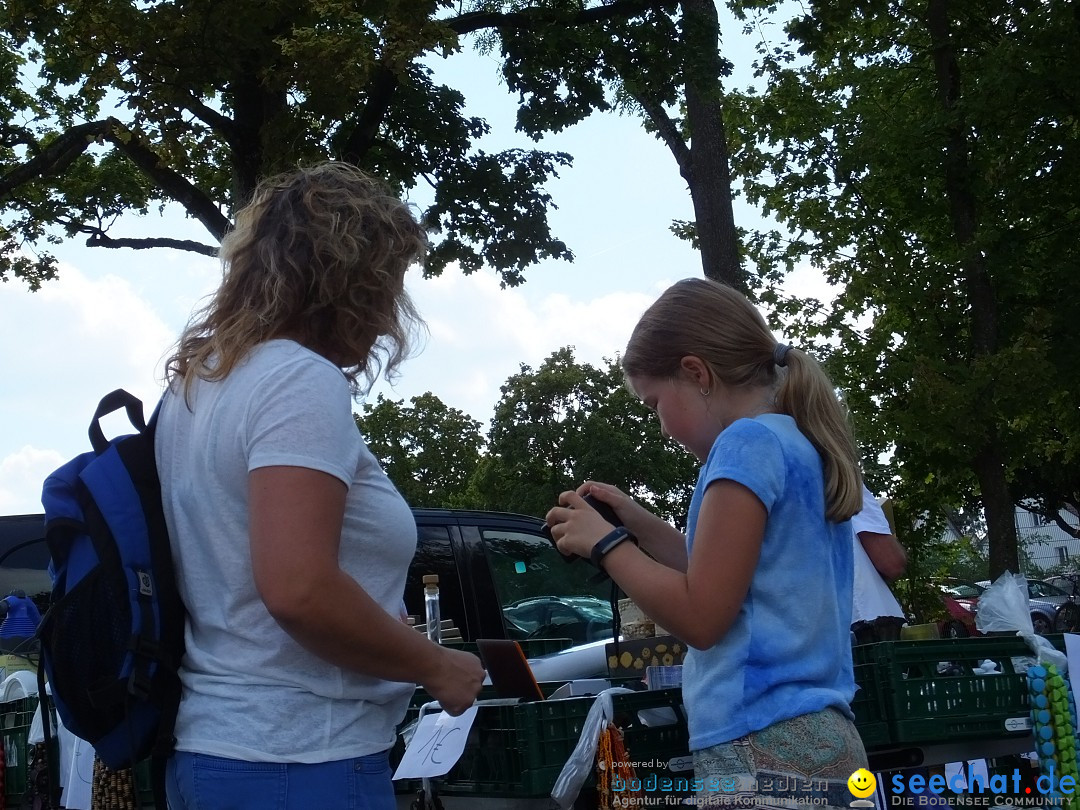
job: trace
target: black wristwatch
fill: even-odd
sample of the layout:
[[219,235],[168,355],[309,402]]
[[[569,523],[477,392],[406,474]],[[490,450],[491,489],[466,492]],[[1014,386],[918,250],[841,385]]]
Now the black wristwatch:
[[594,545],[591,552],[590,558],[592,565],[603,571],[602,563],[602,559],[617,546],[624,541],[634,539],[631,534],[624,526],[618,526]]

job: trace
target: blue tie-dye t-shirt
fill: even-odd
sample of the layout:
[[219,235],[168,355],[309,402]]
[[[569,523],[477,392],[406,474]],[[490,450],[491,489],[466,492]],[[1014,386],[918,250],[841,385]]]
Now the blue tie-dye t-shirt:
[[746,597],[732,627],[717,644],[706,650],[690,650],[685,661],[683,691],[689,724],[691,751],[713,746],[765,728],[778,721],[834,707],[852,717],[849,705],[855,691],[850,644],[853,556],[849,522],[835,523],[825,519],[823,470],[820,455],[788,415],[768,414],[735,421],[720,434],[699,474],[688,517],[687,546],[691,549],[704,490],[715,481],[728,478],[750,489],[764,505],[768,514],[759,560]]

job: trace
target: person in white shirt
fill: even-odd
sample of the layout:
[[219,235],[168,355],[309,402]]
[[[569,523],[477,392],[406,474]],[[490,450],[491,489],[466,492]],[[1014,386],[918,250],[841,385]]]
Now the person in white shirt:
[[454,716],[472,706],[485,672],[477,656],[433,643],[398,619],[406,576],[418,542],[414,516],[358,432],[351,407],[361,382],[395,370],[405,352],[416,315],[404,286],[405,271],[426,253],[426,233],[407,205],[353,165],[332,161],[264,180],[222,243],[223,281],[215,295],[184,331],[167,366],[168,391],[162,401],[155,441],[163,504],[187,618],[175,752],[168,762],[166,788],[171,810],[220,807],[235,810],[393,810],[395,803],[388,753],[417,683]]
[[903,574],[907,561],[906,552],[895,536],[881,507],[871,492],[863,486],[863,507],[851,520],[854,554],[854,565],[852,631],[858,644],[898,639],[906,618],[901,607],[887,584]]

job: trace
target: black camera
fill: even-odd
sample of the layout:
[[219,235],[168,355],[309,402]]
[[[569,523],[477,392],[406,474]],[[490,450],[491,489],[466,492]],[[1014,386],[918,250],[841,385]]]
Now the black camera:
[[[587,494],[582,497],[589,506],[600,514],[603,518],[614,526],[620,526],[623,525],[612,507],[606,503],[596,498],[591,494]],[[552,536],[549,525],[544,525],[542,532],[552,544],[558,550],[555,540]],[[563,554],[560,550],[559,552],[565,562],[573,562],[583,558],[576,554]]]

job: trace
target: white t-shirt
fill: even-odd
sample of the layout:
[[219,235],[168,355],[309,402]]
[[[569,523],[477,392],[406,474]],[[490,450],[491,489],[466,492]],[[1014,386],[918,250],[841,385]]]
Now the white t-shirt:
[[312,654],[286,634],[268,612],[255,587],[250,556],[247,500],[248,472],[259,467],[281,465],[316,469],[337,477],[349,486],[338,562],[389,614],[398,615],[408,567],[416,549],[416,526],[411,512],[364,442],[354,422],[349,384],[339,368],[291,340],[273,340],[260,345],[222,382],[195,381],[186,407],[181,382],[164,400],[156,433],[156,456],[181,595],[189,613],[185,634],[186,652],[181,669],[183,696],[176,725],[177,749],[251,761],[316,763],[367,755],[390,748],[414,687],[341,669]]
[[863,507],[851,520],[854,554],[853,602],[852,623],[871,620],[881,617],[895,617],[904,618],[904,612],[884,580],[871,561],[858,536],[859,532],[870,532],[880,534],[891,534],[892,530],[884,513],[871,492],[863,486]]

